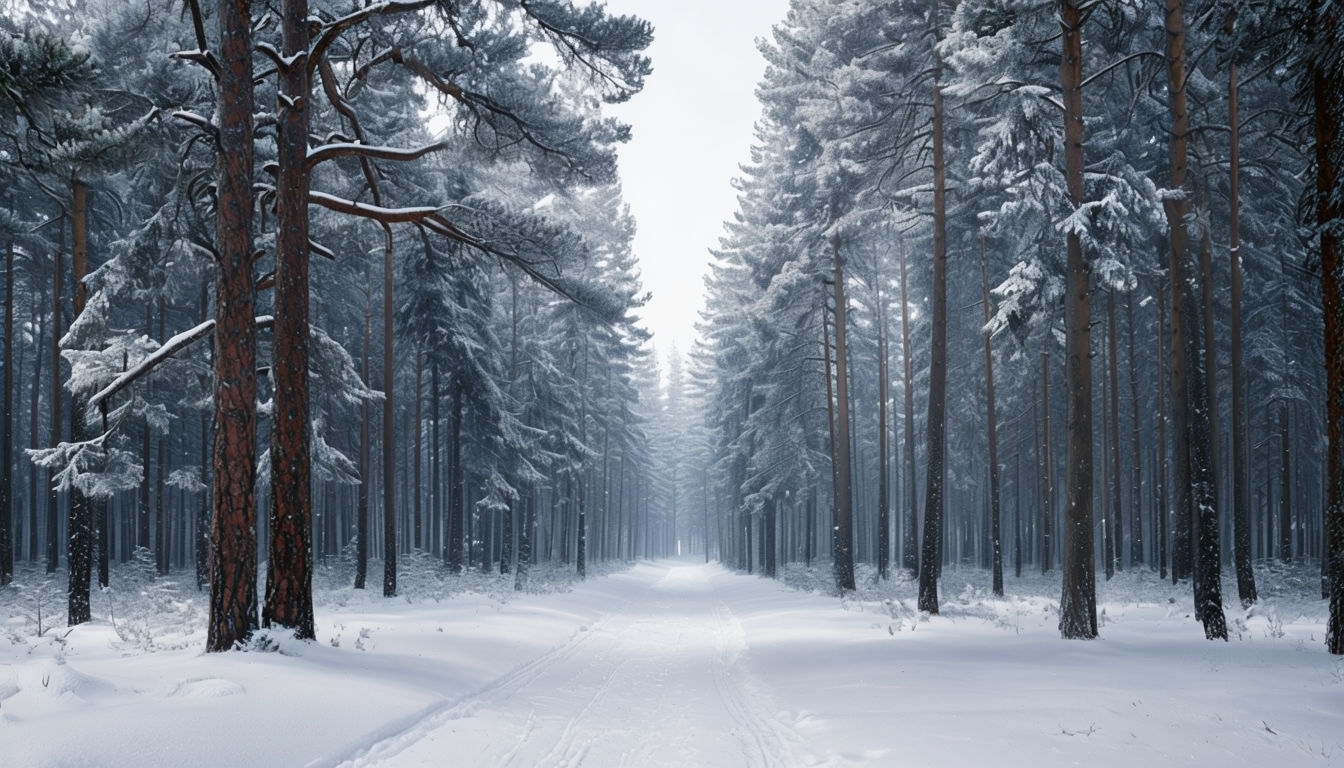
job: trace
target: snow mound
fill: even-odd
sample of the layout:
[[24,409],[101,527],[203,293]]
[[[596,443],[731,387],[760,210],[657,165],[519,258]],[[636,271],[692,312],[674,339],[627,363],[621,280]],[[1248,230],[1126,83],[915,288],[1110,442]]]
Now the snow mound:
[[178,697],[193,698],[217,698],[245,694],[246,690],[241,684],[227,679],[209,677],[180,680],[167,694],[168,698]]

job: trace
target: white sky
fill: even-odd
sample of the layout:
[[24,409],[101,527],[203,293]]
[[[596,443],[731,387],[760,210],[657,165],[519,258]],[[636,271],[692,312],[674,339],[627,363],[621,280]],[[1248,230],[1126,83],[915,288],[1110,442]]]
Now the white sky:
[[614,14],[633,14],[653,22],[656,37],[649,51],[655,69],[641,93],[612,112],[633,126],[633,140],[620,150],[623,191],[639,226],[634,245],[640,261],[644,287],[654,294],[644,313],[661,360],[674,344],[685,354],[694,339],[693,327],[701,307],[708,250],[717,246],[724,222],[736,211],[736,194],[730,183],[749,156],[754,124],[760,112],[754,91],[765,65],[754,44],[785,16],[788,0],[607,0],[607,9]]

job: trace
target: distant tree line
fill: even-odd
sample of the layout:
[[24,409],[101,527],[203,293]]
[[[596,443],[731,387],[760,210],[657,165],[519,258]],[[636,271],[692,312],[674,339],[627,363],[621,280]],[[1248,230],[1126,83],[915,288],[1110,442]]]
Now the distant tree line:
[[1081,638],[1097,636],[1095,579],[1125,568],[1150,568],[1190,585],[1208,638],[1225,638],[1221,569],[1234,568],[1240,602],[1256,601],[1255,561],[1320,558],[1322,596],[1333,596],[1329,648],[1344,653],[1341,625],[1342,492],[1338,234],[1344,65],[1336,4],[1169,0],[1164,3],[1014,0],[795,2],[762,49],[767,61],[755,148],[739,182],[739,208],[715,257],[692,378],[708,415],[706,457],[722,557],[739,568],[773,574],[779,561],[830,560],[839,590],[854,589],[854,562],[871,563],[883,579],[899,568],[918,580],[919,608],[937,613],[939,570],[948,563],[990,567],[995,593],[1003,593],[1003,571],[1062,569],[1061,634]]

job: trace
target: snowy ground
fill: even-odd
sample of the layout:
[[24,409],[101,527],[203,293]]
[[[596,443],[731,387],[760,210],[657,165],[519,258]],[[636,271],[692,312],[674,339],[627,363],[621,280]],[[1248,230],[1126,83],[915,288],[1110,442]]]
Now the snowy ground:
[[991,599],[986,572],[952,569],[943,574],[943,615],[928,618],[915,612],[912,583],[864,584],[857,596],[842,600],[825,593],[826,570],[791,567],[779,583],[690,561],[644,563],[575,584],[560,570],[538,571],[538,593],[518,594],[496,577],[418,578],[395,600],[349,589],[341,568],[327,570],[317,591],[319,640],[311,644],[272,634],[248,651],[206,655],[200,597],[142,576],[132,587],[96,596],[94,623],[36,633],[37,608],[60,608],[60,594],[34,574],[20,573],[24,589],[0,590],[0,765],[9,766],[606,766],[915,766],[1344,765],[1344,662],[1323,651],[1324,601],[1312,598],[1319,581],[1309,567],[1258,572],[1265,599],[1250,611],[1229,607],[1232,641],[1208,643],[1191,617],[1189,595],[1147,573],[1125,573],[1099,586],[1103,625],[1097,642],[1065,642],[1056,634],[1058,575],[1007,578],[1008,598]]

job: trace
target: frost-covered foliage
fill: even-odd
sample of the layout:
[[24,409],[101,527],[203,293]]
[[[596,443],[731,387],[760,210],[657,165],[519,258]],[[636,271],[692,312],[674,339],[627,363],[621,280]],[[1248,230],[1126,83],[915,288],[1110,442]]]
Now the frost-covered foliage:
[[[1059,5],[1041,0],[984,0],[930,3],[795,1],[762,48],[768,67],[757,89],[763,112],[751,158],[738,181],[739,206],[714,257],[695,364],[704,383],[717,498],[727,520],[724,546],[755,548],[763,509],[786,500],[797,511],[806,492],[824,499],[830,486],[822,321],[829,300],[830,258],[838,248],[843,263],[856,467],[851,481],[861,498],[859,558],[875,556],[863,528],[875,528],[877,461],[877,339],[882,301],[897,295],[896,254],[909,256],[913,392],[923,391],[929,316],[923,290],[929,273],[933,146],[930,140],[935,82],[942,97],[947,186],[948,352],[947,492],[958,539],[945,544],[983,554],[991,546],[985,538],[987,398],[980,361],[986,333],[996,380],[1002,491],[1025,507],[1042,507],[1030,556],[1056,563],[1064,454],[1061,355],[1067,238],[1078,236],[1093,293],[1115,298],[1120,311],[1093,335],[1093,365],[1115,364],[1121,412],[1095,422],[1096,436],[1152,429],[1165,383],[1165,361],[1155,360],[1156,341],[1170,332],[1157,311],[1169,309],[1167,204],[1189,201],[1190,261],[1208,255],[1212,339],[1227,339],[1229,206],[1228,62],[1240,68],[1240,253],[1246,276],[1244,312],[1254,431],[1278,430],[1279,403],[1319,402],[1320,320],[1308,253],[1295,226],[1307,165],[1299,129],[1303,104],[1292,101],[1294,16],[1236,3],[1186,3],[1186,84],[1190,116],[1188,182],[1173,190],[1164,9],[1134,0],[1087,4],[1082,46],[1084,155],[1082,203],[1074,207],[1066,190]],[[1121,481],[1135,465],[1151,480],[1142,440],[1099,477],[1098,494],[1122,487],[1122,507],[1106,518],[1143,515],[1146,494]],[[789,559],[815,554],[798,530],[811,525],[825,551],[825,509],[820,524],[795,510],[781,529]],[[1225,348],[1209,357],[1219,410],[1227,410]],[[1313,407],[1293,450],[1316,452],[1321,430]],[[978,267],[982,247],[987,257],[992,315],[984,322]],[[1146,558],[1155,562],[1156,524],[1141,520]],[[898,437],[893,462],[921,449]],[[1110,378],[1098,381],[1098,398],[1111,392]],[[1114,356],[1106,343],[1111,331],[1118,337]],[[899,404],[899,378],[887,395]],[[1133,395],[1123,378],[1132,365]],[[1054,490],[1041,489],[1052,470]]]
[[997,0],[986,3],[960,3],[939,49],[947,61],[950,108],[964,112],[976,129],[967,164],[967,184],[978,223],[1012,265],[1008,278],[996,286],[997,307],[988,331],[1009,330],[1020,344],[1053,324],[1064,293],[1064,239],[1071,233],[1079,236],[1098,285],[1109,290],[1132,291],[1135,272],[1155,268],[1156,235],[1164,225],[1160,191],[1153,171],[1163,154],[1147,149],[1159,118],[1150,99],[1136,89],[1153,77],[1159,62],[1150,56],[1105,72],[1128,53],[1106,45],[1120,41],[1129,46],[1155,15],[1136,4],[1118,3],[1096,13],[1098,25],[1108,28],[1085,46],[1084,75],[1102,72],[1096,87],[1084,89],[1084,110],[1088,117],[1084,204],[1075,210],[1070,205],[1064,178],[1057,53],[1051,59],[1058,22],[1055,5],[1031,0]]
[[141,653],[190,647],[194,643],[205,619],[205,601],[200,593],[184,589],[184,585],[159,574],[154,554],[145,548],[136,548],[131,560],[119,568],[117,580],[100,592],[107,618],[128,653]]
[[[94,593],[92,603],[94,621],[111,627],[115,637],[112,645],[125,655],[157,654],[200,646],[206,632],[206,594],[178,580],[158,574],[153,552],[139,547],[128,562],[113,566],[109,586]],[[16,646],[35,646],[65,633],[65,587],[54,578],[32,569],[20,569],[13,584],[0,591],[0,641]],[[446,570],[439,559],[422,551],[399,558],[399,601],[405,604],[441,603],[466,595],[486,595],[502,604],[518,593],[512,576],[468,571],[455,575]],[[357,606],[381,603],[382,598],[351,587],[354,569],[353,553],[348,551],[328,564],[318,566],[314,574],[314,603],[322,610],[338,612]],[[569,592],[578,579],[570,567],[559,563],[538,565],[531,571],[526,590],[530,595]],[[594,564],[591,574],[598,576],[615,573],[628,566],[618,563]],[[249,650],[276,650],[263,636]],[[330,641],[333,646],[346,642],[338,632]],[[304,641],[294,641],[300,649]]]
[[[929,174],[926,160],[928,105],[919,90],[927,86],[932,55],[927,6],[907,3],[795,2],[761,48],[768,65],[758,90],[763,111],[752,159],[739,182],[739,209],[718,249],[710,279],[700,357],[712,382],[707,389],[716,480],[734,512],[745,511],[742,524],[778,502],[803,505],[829,495],[830,471],[827,418],[824,326],[845,322],[855,333],[847,364],[854,372],[852,395],[868,404],[876,400],[875,364],[879,293],[888,298],[896,292],[892,266],[899,242],[921,245],[928,234]],[[848,307],[832,308],[827,297],[837,251],[844,265]],[[864,417],[855,426],[867,438],[876,434],[873,419]],[[857,459],[866,472],[876,456]]]

